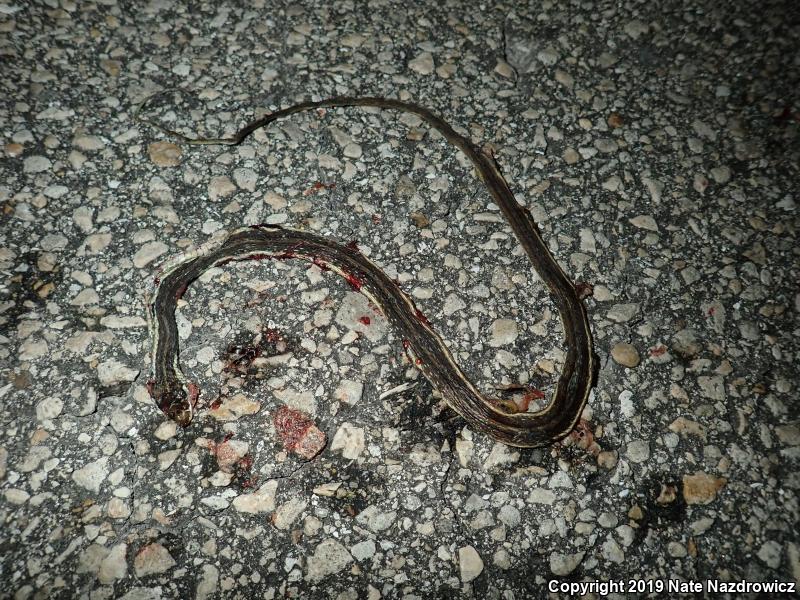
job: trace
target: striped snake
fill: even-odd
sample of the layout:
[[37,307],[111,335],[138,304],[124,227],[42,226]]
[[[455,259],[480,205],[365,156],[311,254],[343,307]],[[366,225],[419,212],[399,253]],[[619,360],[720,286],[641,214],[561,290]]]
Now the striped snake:
[[480,150],[441,119],[423,107],[394,99],[371,97],[338,97],[330,99],[304,102],[268,114],[250,123],[229,138],[190,138],[150,121],[145,121],[186,145],[238,145],[254,131],[295,113],[315,109],[351,106],[374,107],[416,114],[463,152],[471,161],[537,272],[551,292],[563,323],[566,346],[564,363],[551,400],[546,407],[535,412],[513,411],[508,402],[484,396],[465,375],[442,340],[400,287],[377,266],[355,248],[306,231],[267,225],[254,226],[233,231],[222,241],[183,257],[161,271],[149,306],[152,341],[152,377],[148,383],[150,394],[164,413],[183,426],[188,425],[193,417],[198,391],[181,373],[175,312],[178,301],[190,284],[210,268],[234,261],[269,258],[281,259],[300,258],[333,271],[345,278],[380,309],[403,339],[403,345],[414,355],[414,362],[451,407],[473,427],[510,446],[535,447],[550,444],[569,434],[576,425],[594,382],[596,363],[588,320],[582,301],[583,292],[566,275],[549,251],[530,212],[518,203],[492,157]]

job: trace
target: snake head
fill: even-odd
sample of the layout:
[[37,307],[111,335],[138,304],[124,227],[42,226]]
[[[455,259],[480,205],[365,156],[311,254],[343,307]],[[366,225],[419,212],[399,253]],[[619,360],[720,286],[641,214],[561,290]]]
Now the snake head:
[[189,384],[189,390],[186,389],[176,382],[163,385],[154,384],[148,386],[151,395],[157,403],[162,412],[175,422],[184,427],[189,425],[193,416],[193,402],[197,397],[196,388],[193,384]]

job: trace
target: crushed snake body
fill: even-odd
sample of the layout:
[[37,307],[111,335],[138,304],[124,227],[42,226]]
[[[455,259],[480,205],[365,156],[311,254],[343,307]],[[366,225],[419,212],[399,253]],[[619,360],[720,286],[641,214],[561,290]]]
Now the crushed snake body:
[[161,272],[150,304],[153,375],[149,383],[150,393],[164,413],[185,427],[192,421],[198,388],[186,380],[181,371],[175,313],[178,301],[189,285],[210,268],[232,261],[267,258],[285,259],[296,258],[308,261],[338,273],[379,308],[402,338],[404,346],[414,355],[417,366],[452,408],[473,427],[508,445],[520,447],[535,447],[549,444],[569,434],[577,423],[593,386],[595,359],[588,320],[579,290],[566,275],[549,251],[530,212],[518,203],[492,157],[481,151],[444,121],[423,107],[394,99],[338,97],[326,100],[304,102],[269,114],[247,125],[229,138],[190,138],[147,121],[183,143],[194,145],[237,145],[253,132],[276,120],[304,110],[349,106],[376,107],[414,113],[438,131],[470,159],[536,270],[551,292],[563,323],[566,346],[564,363],[551,400],[547,406],[535,412],[509,412],[498,400],[484,396],[465,375],[440,337],[398,285],[356,248],[313,233],[275,226],[261,225],[233,231],[221,241],[184,257]]

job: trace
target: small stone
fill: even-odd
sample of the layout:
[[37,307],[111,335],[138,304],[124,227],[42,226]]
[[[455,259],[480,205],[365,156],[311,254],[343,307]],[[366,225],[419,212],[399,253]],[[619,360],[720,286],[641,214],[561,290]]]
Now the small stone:
[[158,467],[160,471],[166,471],[175,461],[179,457],[181,453],[181,449],[172,449],[159,453],[157,457]]
[[483,466],[486,471],[489,471],[495,468],[515,463],[519,460],[520,456],[519,452],[504,444],[498,442],[493,445],[492,449]]
[[216,200],[227,196],[235,192],[237,188],[227,176],[217,176],[211,178],[208,187],[209,200]]
[[627,444],[626,455],[630,461],[636,463],[644,463],[650,456],[650,446],[648,440],[637,440]]
[[97,367],[97,372],[100,383],[105,386],[109,386],[124,382],[131,382],[135,380],[139,373],[139,369],[132,369],[114,359],[110,359],[100,363]]
[[363,383],[361,382],[349,380],[342,380],[334,393],[334,397],[339,401],[352,406],[360,400],[363,394]]
[[496,66],[494,71],[504,78],[512,80],[516,78],[516,74],[513,68],[507,62],[503,60],[498,58]]
[[724,380],[723,376],[701,376],[696,379],[702,395],[707,398],[719,401],[723,401],[726,396]]
[[85,135],[78,135],[73,140],[73,145],[81,150],[88,151],[94,151],[102,149],[105,147],[105,143],[97,136]]
[[234,170],[234,179],[237,185],[241,188],[251,192],[255,191],[256,186],[258,179],[258,175],[254,170],[247,168],[239,168]]
[[65,249],[69,241],[64,235],[58,234],[47,234],[40,240],[39,245],[42,250],[47,251],[57,251]]
[[86,206],[82,206],[75,209],[72,214],[73,222],[85,233],[89,233],[93,228],[93,209]]
[[633,19],[624,26],[624,32],[630,37],[636,41],[641,35],[646,34],[649,30],[649,26],[641,21]]
[[567,147],[564,152],[562,156],[563,160],[568,164],[572,165],[577,163],[581,158],[580,154],[572,147]]
[[147,243],[146,243],[137,251],[133,257],[133,263],[136,268],[143,268],[168,251],[168,246],[162,242],[158,241],[152,241]]
[[355,559],[360,562],[373,557],[376,551],[376,546],[374,540],[365,540],[354,545],[350,548],[350,552]]
[[580,552],[573,554],[564,554],[556,552],[550,554],[550,568],[552,573],[557,576],[566,576],[573,572],[582,561],[585,554],[584,552]]
[[93,288],[88,288],[80,291],[75,297],[70,300],[70,304],[74,306],[85,306],[97,304],[101,301],[99,295]]
[[173,143],[161,141],[152,143],[148,147],[149,156],[151,161],[158,166],[165,167],[173,167],[179,165],[182,152],[179,146]]
[[701,535],[707,531],[714,523],[714,519],[709,517],[704,517],[695,521],[690,524],[690,529],[694,535]]
[[726,166],[722,166],[720,167],[716,167],[711,169],[710,173],[715,182],[719,184],[725,184],[730,180],[731,176],[731,170]]
[[706,434],[704,429],[701,424],[681,416],[677,418],[669,425],[669,429],[675,433],[677,433],[685,437],[692,435],[697,437],[705,441],[706,439]]
[[533,488],[528,495],[527,502],[534,504],[552,505],[556,498],[555,493],[545,488]]
[[508,504],[501,507],[498,514],[498,520],[499,520],[510,528],[514,527],[521,522],[521,515],[519,510],[514,506]]
[[295,498],[286,502],[277,509],[272,518],[272,523],[277,529],[286,530],[293,524],[307,506],[308,502],[302,499]]
[[609,537],[603,545],[601,553],[604,558],[609,561],[615,563],[620,564],[624,561],[625,557],[624,553],[616,541]]
[[86,237],[81,247],[87,249],[89,254],[97,254],[103,251],[109,245],[113,238],[112,234],[108,233],[99,233],[95,234],[92,234]]
[[100,486],[109,474],[108,461],[108,457],[103,457],[95,461],[90,462],[83,467],[73,472],[72,477],[73,481],[82,487],[97,494],[100,490]]
[[491,326],[489,345],[493,347],[497,347],[513,343],[518,338],[518,330],[516,321],[509,319],[496,319]]
[[625,304],[615,304],[608,310],[607,317],[611,320],[620,323],[630,321],[639,311],[639,303],[627,303]]
[[643,176],[641,180],[647,188],[653,202],[657,204],[661,201],[662,194],[665,186],[662,182],[651,177]]
[[203,576],[196,587],[195,600],[206,600],[218,597],[217,593],[219,581],[219,571],[214,565],[207,564],[202,567]]
[[443,311],[446,316],[449,316],[467,307],[466,305],[460,297],[455,293],[450,293],[445,299],[443,307]]
[[29,494],[24,490],[17,488],[9,488],[4,491],[4,496],[6,500],[11,504],[18,505],[24,504],[30,498],[30,494]]
[[718,478],[701,471],[694,474],[683,476],[683,494],[687,504],[709,504],[715,499],[718,491],[727,483],[727,479],[723,478]]
[[362,155],[362,148],[358,143],[350,142],[344,146],[343,151],[344,156],[354,159],[359,159]]
[[781,544],[774,540],[770,540],[763,543],[757,554],[758,558],[768,566],[773,569],[779,569],[781,562],[782,547]]
[[800,445],[800,425],[796,424],[779,425],[775,427],[775,433],[783,445],[796,446]]
[[460,574],[462,582],[466,583],[471,581],[478,577],[483,572],[484,564],[480,556],[473,546],[469,545],[458,549]]
[[[574,77],[565,71],[560,69],[556,69],[555,74],[555,80],[566,88],[571,90],[574,86]],[[613,145],[615,150],[618,148],[615,142]]]
[[260,410],[261,406],[259,402],[252,400],[243,394],[237,394],[227,398],[218,406],[209,410],[209,415],[219,421],[232,421],[237,420],[242,416],[255,414]]
[[37,469],[41,463],[52,455],[52,451],[47,446],[32,446],[22,463],[18,465],[18,470],[24,473],[28,473]]
[[597,457],[597,464],[602,467],[609,470],[614,468],[616,465],[618,460],[616,452],[610,451],[601,451]]
[[645,229],[650,231],[659,232],[658,226],[655,220],[652,216],[648,215],[639,215],[628,220],[631,224],[638,228]]
[[30,156],[24,159],[23,164],[23,169],[25,173],[37,173],[45,171],[51,168],[51,161],[44,156],[38,155]]
[[49,397],[39,402],[36,406],[36,417],[38,421],[41,421],[53,419],[59,416],[63,409],[64,403],[59,397]]
[[314,423],[310,416],[305,412],[283,405],[277,409],[273,415],[273,424],[277,434],[285,449],[295,453],[308,460],[314,458],[325,446],[327,439],[325,435]]
[[127,562],[126,558],[127,548],[127,544],[123,544],[115,545],[102,561],[100,562],[98,574],[98,578],[101,583],[105,585],[112,584],[115,580],[124,578],[127,573]]
[[667,544],[667,552],[671,557],[676,558],[681,558],[687,556],[687,551],[686,546],[678,542],[672,541]]
[[372,532],[377,533],[388,530],[396,520],[397,516],[397,511],[381,511],[376,505],[371,505],[360,512],[356,519],[357,522],[368,527]]
[[338,542],[332,539],[327,539],[319,544],[316,548],[313,555],[308,557],[307,564],[307,572],[306,579],[313,581],[318,581],[343,570],[353,559],[347,549]]
[[249,450],[249,443],[239,440],[229,439],[217,444],[214,448],[214,454],[216,458],[219,469],[226,473],[232,473],[237,465],[247,454]]
[[365,446],[365,437],[363,428],[358,428],[347,422],[343,422],[340,426],[333,438],[331,445],[331,451],[336,451],[341,450],[344,458],[352,460],[356,459],[363,451]]
[[435,65],[431,52],[423,52],[409,62],[407,67],[423,75],[429,75],[434,72]]
[[278,485],[278,480],[269,480],[262,485],[259,489],[252,493],[239,495],[233,500],[232,505],[238,512],[254,514],[273,511],[275,507],[275,497]]
[[640,362],[640,357],[636,348],[632,344],[621,342],[614,345],[611,350],[611,355],[615,362],[625,367],[632,368],[636,367]]
[[16,158],[22,154],[24,150],[24,146],[21,144],[12,142],[5,145],[5,149],[6,155],[12,158]]
[[607,123],[612,129],[616,129],[621,127],[624,125],[624,121],[622,117],[617,113],[614,112],[609,115],[607,119]]
[[47,342],[42,339],[28,338],[20,345],[19,352],[19,359],[23,361],[32,360],[43,356],[47,354],[49,350]]
[[509,569],[512,565],[511,558],[509,554],[505,549],[501,548],[493,554],[493,564],[499,568],[503,570]]
[[152,543],[140,549],[134,559],[134,569],[137,577],[142,577],[165,572],[175,566],[176,562],[166,548],[160,544],[156,543]]
[[671,348],[675,353],[685,358],[690,358],[695,356],[700,351],[701,347],[700,343],[696,340],[696,334],[692,329],[683,329],[675,334],[672,339]]

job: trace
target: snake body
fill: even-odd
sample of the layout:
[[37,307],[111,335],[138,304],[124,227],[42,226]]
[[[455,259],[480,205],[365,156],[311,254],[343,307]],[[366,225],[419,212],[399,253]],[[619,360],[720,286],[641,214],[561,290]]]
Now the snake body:
[[570,433],[576,425],[593,385],[595,358],[587,315],[579,291],[550,253],[530,212],[518,203],[492,157],[477,149],[470,141],[433,113],[418,105],[393,99],[338,97],[326,100],[304,102],[269,114],[247,125],[229,138],[191,138],[150,123],[184,143],[194,145],[237,145],[255,131],[278,119],[306,110],[350,106],[386,108],[416,114],[462,151],[471,161],[537,272],[551,292],[563,323],[566,351],[563,367],[551,400],[546,407],[536,412],[509,412],[497,401],[483,395],[470,381],[456,362],[444,342],[397,284],[358,250],[312,233],[274,226],[261,225],[237,230],[215,245],[185,257],[162,272],[149,307],[151,318],[153,376],[149,383],[150,393],[164,413],[185,427],[192,420],[197,393],[196,387],[187,382],[180,369],[175,314],[177,302],[188,286],[208,269],[226,262],[260,258],[303,259],[337,272],[377,305],[404,340],[404,346],[414,354],[417,366],[452,408],[473,427],[506,444],[519,447],[536,447],[554,442]]

